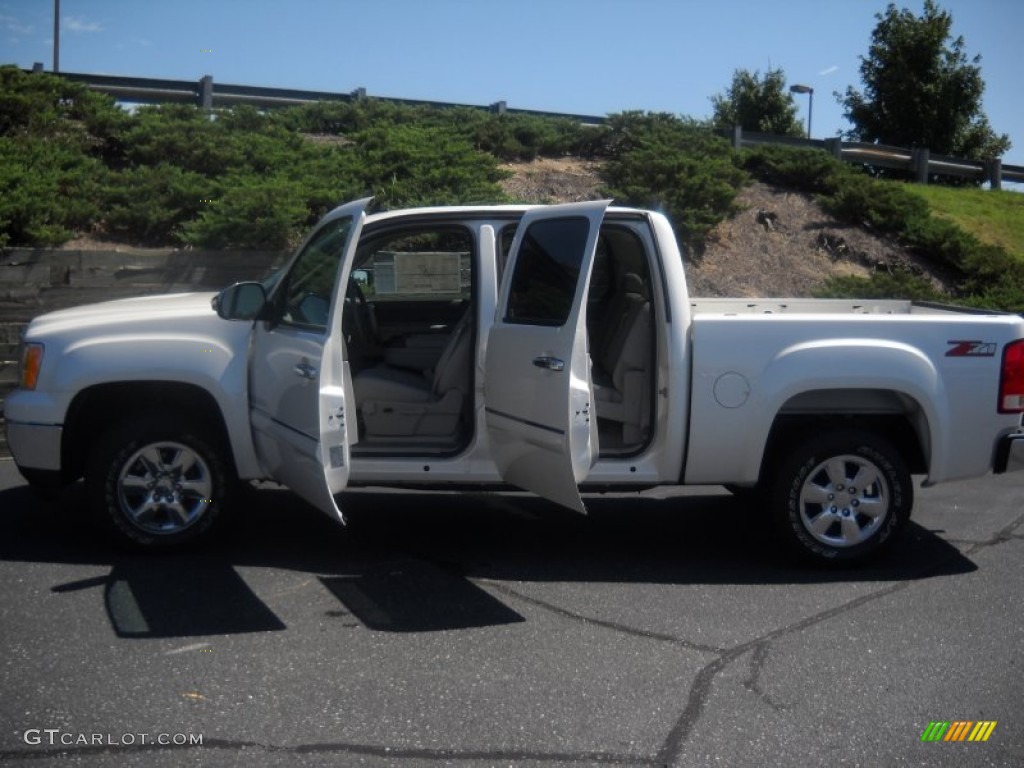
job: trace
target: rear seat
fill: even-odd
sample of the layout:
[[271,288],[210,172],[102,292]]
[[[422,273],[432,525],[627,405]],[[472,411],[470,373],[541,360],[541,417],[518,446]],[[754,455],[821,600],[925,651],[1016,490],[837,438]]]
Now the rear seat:
[[600,321],[595,325],[591,340],[592,372],[598,417],[621,423],[623,427],[623,445],[635,444],[645,439],[649,427],[652,323],[651,308],[646,286],[640,276],[634,273],[626,273],[606,307],[602,309]]

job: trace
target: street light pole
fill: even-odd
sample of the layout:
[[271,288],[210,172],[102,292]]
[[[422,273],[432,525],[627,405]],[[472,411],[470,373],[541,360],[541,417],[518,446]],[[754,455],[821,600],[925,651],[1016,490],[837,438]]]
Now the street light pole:
[[813,105],[813,97],[814,89],[810,86],[798,84],[790,86],[790,93],[808,94],[809,99],[808,106],[807,133],[807,139],[811,138],[812,117]]
[[53,73],[59,73],[59,57],[60,5],[60,0],[54,0],[54,37],[53,60]]

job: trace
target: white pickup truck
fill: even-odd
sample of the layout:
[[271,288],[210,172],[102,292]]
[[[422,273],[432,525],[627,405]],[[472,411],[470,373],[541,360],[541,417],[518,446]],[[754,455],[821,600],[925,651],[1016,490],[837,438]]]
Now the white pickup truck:
[[592,202],[568,205],[443,207],[366,214],[366,199],[328,213],[284,269],[262,282],[239,283],[221,291],[113,301],[40,316],[25,331],[19,387],[6,404],[8,442],[29,484],[67,483],[84,476],[90,505],[117,535],[138,546],[159,547],[191,541],[211,528],[230,504],[238,480],[272,478],[343,523],[337,495],[348,485],[416,487],[517,486],[582,512],[581,488],[634,488],[676,484],[716,484],[758,498],[788,545],[815,561],[859,560],[886,547],[911,516],[914,472],[928,484],[1024,468],[1024,320],[1017,316],[887,301],[690,299],[679,249],[668,221],[657,213]]

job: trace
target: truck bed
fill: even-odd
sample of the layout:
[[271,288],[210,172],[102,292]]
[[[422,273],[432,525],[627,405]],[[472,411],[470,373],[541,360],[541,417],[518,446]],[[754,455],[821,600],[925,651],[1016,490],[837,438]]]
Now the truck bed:
[[1000,315],[1005,313],[996,311],[931,303],[900,300],[865,299],[861,300],[839,299],[775,298],[691,298],[691,307],[694,314],[723,314],[727,315],[792,313],[797,314],[878,314],[886,315],[939,314]]

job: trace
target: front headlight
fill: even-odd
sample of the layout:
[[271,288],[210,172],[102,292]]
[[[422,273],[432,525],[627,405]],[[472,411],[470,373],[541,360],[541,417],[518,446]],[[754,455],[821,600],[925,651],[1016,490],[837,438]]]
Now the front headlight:
[[25,343],[22,347],[19,365],[19,386],[23,389],[32,390],[36,388],[44,354],[44,348],[42,344],[36,343]]

